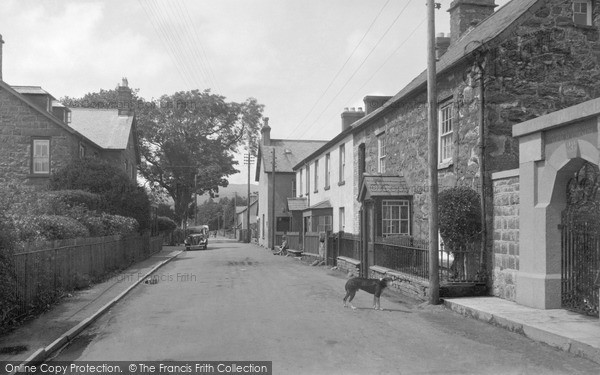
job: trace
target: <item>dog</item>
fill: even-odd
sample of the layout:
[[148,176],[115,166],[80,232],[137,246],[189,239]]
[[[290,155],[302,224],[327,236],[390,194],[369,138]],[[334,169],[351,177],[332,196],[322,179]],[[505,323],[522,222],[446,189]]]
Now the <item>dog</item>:
[[351,302],[358,290],[362,290],[374,295],[374,304],[373,308],[376,310],[383,310],[380,306],[380,296],[384,289],[392,282],[391,278],[370,279],[359,277],[355,277],[348,280],[345,286],[346,294],[343,300],[344,302],[344,307],[348,307],[348,304],[352,309],[356,309]]

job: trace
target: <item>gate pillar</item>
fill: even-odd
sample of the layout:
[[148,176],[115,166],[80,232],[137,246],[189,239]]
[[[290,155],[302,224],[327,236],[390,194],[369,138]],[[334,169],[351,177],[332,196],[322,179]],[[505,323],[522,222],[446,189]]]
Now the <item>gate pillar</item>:
[[591,101],[524,122],[513,127],[513,135],[519,139],[519,185],[520,193],[519,216],[519,263],[516,284],[516,302],[522,305],[543,309],[561,308],[561,229],[561,214],[566,206],[566,193],[568,179],[587,161],[598,166],[599,159],[598,146],[598,130],[600,114],[600,99]]

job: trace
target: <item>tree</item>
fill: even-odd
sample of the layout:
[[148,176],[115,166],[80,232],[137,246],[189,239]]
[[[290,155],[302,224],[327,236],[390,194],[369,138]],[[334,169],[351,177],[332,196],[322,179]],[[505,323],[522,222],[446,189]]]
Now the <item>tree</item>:
[[176,217],[183,219],[188,216],[194,193],[201,195],[207,192],[211,194],[218,192],[218,186],[227,186],[228,182],[226,177],[238,172],[234,167],[237,163],[232,155],[247,141],[251,141],[257,137],[263,107],[254,99],[248,99],[244,103],[226,102],[224,97],[205,91],[192,90],[185,92],[178,92],[169,96],[165,95],[160,98],[160,106],[150,108],[141,115],[138,121],[142,143],[140,148],[143,158],[140,168],[140,173],[150,184],[151,188],[165,190],[174,200]]
[[[193,194],[216,193],[219,186],[225,187],[228,183],[226,177],[238,172],[233,153],[241,149],[256,155],[256,149],[260,123],[264,106],[258,103],[256,99],[250,98],[243,103],[227,102],[223,96],[211,94],[209,90],[201,91],[195,90],[160,96],[159,101],[148,101],[138,96],[139,88],[132,91],[139,134],[142,162],[139,168],[140,174],[146,179],[153,194],[166,192],[174,201],[175,219],[183,224],[191,213]],[[65,97],[60,100],[67,106],[88,106],[109,108],[117,104],[117,89],[89,93],[80,99]]]

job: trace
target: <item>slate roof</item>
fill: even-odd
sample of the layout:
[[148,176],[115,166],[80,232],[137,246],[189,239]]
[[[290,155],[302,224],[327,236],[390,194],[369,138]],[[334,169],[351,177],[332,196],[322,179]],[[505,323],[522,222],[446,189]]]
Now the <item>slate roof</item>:
[[288,210],[291,211],[301,211],[306,209],[307,207],[307,198],[305,197],[297,197],[293,198],[287,198],[288,206]]
[[317,209],[332,208],[332,206],[329,200],[324,200],[326,201],[322,201],[308,208],[311,209]]
[[386,197],[390,197],[404,195],[408,195],[409,193],[408,186],[404,177],[402,176],[392,176],[370,175],[364,175],[363,181],[359,191],[358,201],[361,201],[375,196]]
[[328,141],[300,140],[272,139],[269,146],[260,145],[259,155],[261,158],[261,168],[268,173],[272,172],[272,153],[275,149],[275,172],[284,172],[293,173],[293,167],[305,157],[324,145]]
[[29,94],[46,95],[50,96],[52,99],[56,99],[53,96],[39,86],[11,86],[14,90],[21,94]]
[[101,109],[79,108],[71,108],[71,121],[70,126],[105,149],[126,149],[133,124],[134,116],[119,116],[118,109]]
[[[511,25],[515,22],[541,0],[512,0],[500,8],[474,28],[465,34],[457,41],[450,45],[447,51],[436,64],[436,70],[438,75],[449,69],[464,58],[472,53],[484,44],[489,42],[500,36]],[[427,81],[427,70],[424,71],[382,106],[361,119],[352,124],[352,128],[355,129],[366,123],[371,119],[376,117],[388,108],[400,101],[416,90],[426,85]]]

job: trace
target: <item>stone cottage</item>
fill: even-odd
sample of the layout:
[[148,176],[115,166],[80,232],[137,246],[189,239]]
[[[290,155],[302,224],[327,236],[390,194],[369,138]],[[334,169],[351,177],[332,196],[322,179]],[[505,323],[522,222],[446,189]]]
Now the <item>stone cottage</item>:
[[[515,170],[519,165],[519,143],[512,133],[513,125],[580,103],[599,96],[598,83],[600,76],[600,9],[592,1],[568,0],[514,0],[497,10],[494,0],[455,0],[450,5],[451,35],[438,36],[437,88],[439,144],[438,171],[440,190],[455,186],[468,186],[477,191],[486,214],[483,223],[483,275],[492,294],[510,300],[516,300],[514,284],[518,270],[519,230],[513,219],[518,212],[495,209],[494,192],[507,192],[519,188],[511,185],[510,189],[494,188],[492,175],[513,183],[512,174],[502,175],[502,171]],[[371,252],[373,237],[402,234],[425,240],[428,236],[428,206],[427,75],[425,71],[382,106],[353,124],[356,185],[354,192],[358,200],[354,213],[358,228],[373,235],[365,242],[363,252]],[[372,253],[365,257],[368,266],[373,265]],[[508,194],[501,201],[518,199],[515,195]],[[507,214],[502,220],[494,220],[497,214]]]
[[[0,75],[0,183],[25,183],[30,185],[44,187],[52,173],[76,159],[86,157],[101,157],[122,167],[134,181],[140,158],[137,143],[134,113],[120,109],[109,110],[89,109],[70,109],[61,104],[50,94],[38,86],[12,86],[3,81]],[[131,96],[131,91],[125,83],[120,90],[124,100]],[[0,71],[1,73],[2,39],[0,35]]]

